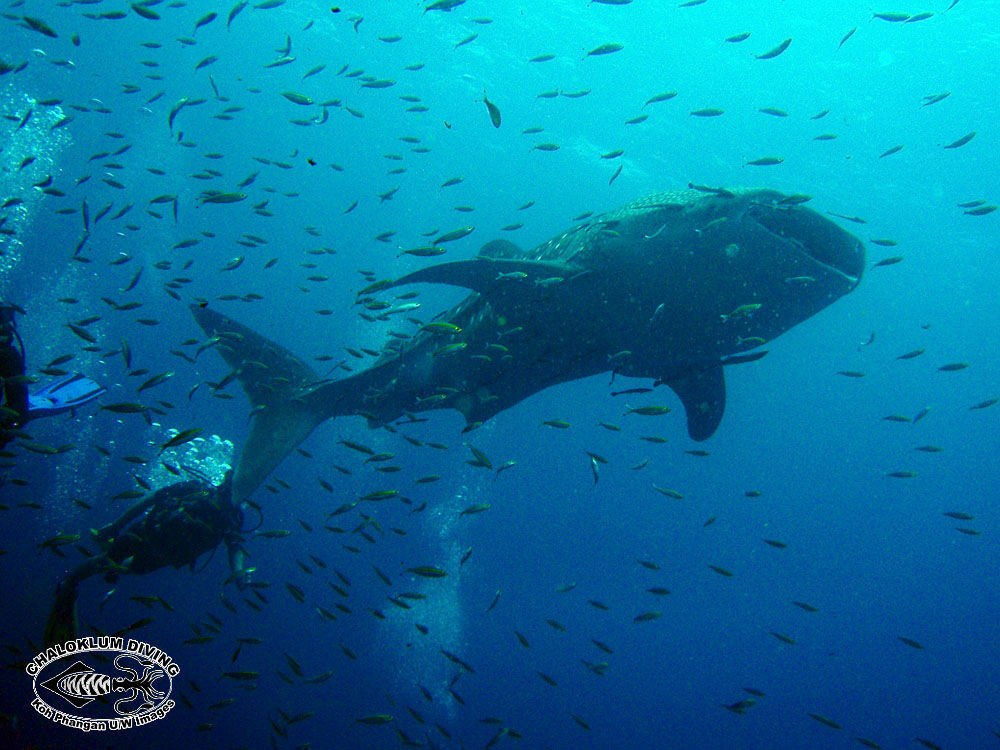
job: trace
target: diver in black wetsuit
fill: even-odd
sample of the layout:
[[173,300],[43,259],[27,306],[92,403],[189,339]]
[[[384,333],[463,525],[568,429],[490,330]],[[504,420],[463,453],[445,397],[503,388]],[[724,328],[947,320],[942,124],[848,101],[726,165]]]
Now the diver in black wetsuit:
[[244,550],[242,546],[243,511],[231,501],[231,469],[219,485],[214,486],[205,478],[177,483],[160,489],[139,501],[113,522],[91,533],[102,551],[65,575],[57,586],[56,599],[45,629],[46,646],[76,638],[75,608],[78,584],[94,575],[103,574],[107,581],[115,582],[121,574],[147,574],[166,566],[177,568],[188,566],[193,570],[198,557],[225,543],[233,579],[241,586],[247,581],[250,572],[244,568]]
[[28,389],[23,377],[25,373],[24,349],[16,330],[14,320],[15,311],[20,309],[11,304],[0,303],[0,376],[3,380],[0,392],[0,404],[3,410],[0,414],[0,448],[14,438],[6,431],[20,425],[28,411]]

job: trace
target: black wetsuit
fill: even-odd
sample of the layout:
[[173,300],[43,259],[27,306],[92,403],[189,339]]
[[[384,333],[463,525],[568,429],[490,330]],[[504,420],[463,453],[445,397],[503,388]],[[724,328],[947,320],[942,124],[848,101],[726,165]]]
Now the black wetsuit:
[[243,519],[242,512],[231,504],[228,481],[217,487],[209,487],[197,481],[190,481],[175,484],[161,489],[128,511],[112,525],[101,532],[110,539],[105,554],[108,560],[120,565],[132,557],[126,571],[131,574],[145,574],[169,565],[178,568],[193,564],[198,557],[215,549],[220,543],[235,544],[239,542],[239,531]]
[[0,448],[14,438],[5,431],[19,426],[28,410],[28,386],[22,382],[9,382],[8,378],[25,375],[24,353],[18,345],[19,341],[14,328],[13,309],[0,303],[0,378],[4,379],[2,390],[0,390],[0,402],[3,406],[16,412],[17,417],[4,412],[0,414]]
[[45,645],[52,645],[76,637],[75,609],[78,585],[87,578],[102,573],[111,581],[121,574],[146,574],[167,566],[178,568],[188,565],[193,566],[198,557],[225,542],[234,574],[242,572],[242,510],[231,502],[231,471],[222,482],[218,487],[196,481],[181,482],[161,489],[132,506],[113,522],[95,533],[103,552],[68,572],[57,586],[55,600],[45,628]]

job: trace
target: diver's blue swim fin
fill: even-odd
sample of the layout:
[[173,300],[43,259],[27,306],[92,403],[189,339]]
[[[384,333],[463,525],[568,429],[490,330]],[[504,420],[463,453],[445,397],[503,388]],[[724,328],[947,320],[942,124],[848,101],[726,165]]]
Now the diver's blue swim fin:
[[29,409],[25,418],[30,419],[58,414],[90,402],[106,390],[106,389],[95,382],[79,374],[74,374],[46,386],[29,395]]

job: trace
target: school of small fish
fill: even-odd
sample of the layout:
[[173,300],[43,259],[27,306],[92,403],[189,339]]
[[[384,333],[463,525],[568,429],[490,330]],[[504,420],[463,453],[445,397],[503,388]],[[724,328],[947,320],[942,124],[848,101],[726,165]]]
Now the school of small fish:
[[[440,48],[403,63],[395,48],[409,33],[379,20],[377,3],[360,9],[240,0],[229,9],[192,2],[69,0],[46,7],[26,0],[7,3],[1,20],[0,83],[30,88],[39,69],[56,68],[66,82],[2,112],[0,151],[12,152],[20,131],[68,132],[78,145],[63,167],[34,154],[17,157],[17,170],[32,175],[31,196],[0,194],[0,233],[16,238],[15,217],[27,201],[38,206],[38,224],[73,226],[76,243],[46,250],[94,297],[57,285],[50,301],[60,311],[64,350],[33,359],[34,373],[57,377],[102,363],[109,388],[96,408],[85,408],[92,440],[55,446],[35,439],[41,423],[0,451],[1,512],[43,514],[65,499],[36,496],[25,474],[78,454],[135,467],[135,481],[109,495],[116,513],[151,489],[141,471],[159,463],[176,477],[181,474],[171,452],[218,429],[208,422],[194,423],[198,408],[239,411],[246,402],[210,352],[224,337],[190,337],[187,302],[280,309],[294,297],[308,303],[319,319],[304,326],[352,317],[346,332],[369,326],[363,342],[331,334],[307,354],[333,378],[370,365],[417,333],[440,334],[442,358],[466,347],[459,327],[436,320],[431,295],[405,292],[388,299],[373,268],[388,261],[407,269],[438,255],[466,257],[484,230],[547,237],[547,227],[530,224],[531,209],[541,198],[528,182],[494,229],[473,204],[479,185],[473,160],[465,173],[442,172],[431,161],[434,153],[479,149],[478,142],[513,129],[521,140],[517,152],[487,145],[488,157],[519,163],[586,156],[603,172],[601,186],[638,178],[643,158],[628,144],[636,131],[681,123],[709,126],[735,114],[680,87],[629,91],[622,79],[620,132],[605,133],[594,154],[554,135],[544,108],[587,97],[600,84],[564,90],[568,70],[639,64],[631,45],[615,40],[616,14],[634,0],[578,2],[580,12],[601,13],[609,33],[571,54],[512,45],[485,13],[488,5],[464,0],[415,3],[412,24],[430,25],[440,35]],[[616,651],[659,627],[656,638],[670,641],[672,621],[697,597],[669,559],[618,549],[618,569],[604,571],[609,587],[634,589],[634,607],[617,611],[601,592],[572,582],[538,595],[531,603],[516,601],[497,587],[480,549],[467,546],[457,561],[419,558],[415,518],[436,513],[436,498],[455,495],[458,473],[469,465],[498,487],[580,428],[573,405],[539,416],[537,434],[509,436],[506,455],[487,455],[475,432],[413,416],[368,431],[362,421],[338,422],[335,447],[322,453],[318,442],[298,450],[301,471],[294,481],[281,469],[256,497],[265,526],[248,535],[251,553],[290,558],[280,572],[255,562],[255,580],[244,591],[220,580],[216,601],[171,602],[154,593],[130,593],[126,619],[146,611],[157,615],[157,626],[181,633],[175,656],[185,664],[182,719],[206,735],[239,710],[243,691],[316,686],[312,705],[243,716],[272,747],[328,747],[330,732],[343,738],[344,747],[539,747],[514,716],[502,717],[503,695],[488,703],[490,679],[463,653],[490,648],[509,654],[507,679],[551,698],[548,720],[585,734],[607,721],[572,708],[577,691],[600,690],[590,681],[614,671]],[[644,501],[666,509],[665,518],[685,507],[685,533],[710,533],[741,521],[736,502],[765,503],[769,490],[756,470],[747,474],[755,486],[723,502],[701,496],[698,486],[673,488],[669,461],[714,462],[712,451],[677,448],[681,430],[673,407],[656,401],[662,390],[614,386],[599,424],[609,443],[577,450],[574,463],[550,467],[553,481],[539,491],[585,502],[575,480],[606,490],[620,476],[649,476]],[[929,323],[903,336],[868,319],[865,341],[830,343],[842,350],[842,370],[812,371],[828,390],[868,411],[865,428],[899,444],[898,462],[875,469],[873,494],[918,484],[936,456],[952,447],[915,436],[947,410],[951,418],[991,418],[1000,394],[971,392],[957,417],[954,404],[907,404],[904,394],[858,393],[884,368],[920,368],[929,380],[963,377],[977,353],[952,351]],[[378,646],[358,636],[360,618],[412,622],[407,637],[429,643],[451,678],[445,688],[418,685],[423,705],[394,699],[389,678],[372,708],[334,727],[313,720],[348,663],[378,658]],[[725,547],[704,543],[705,559],[685,563],[697,586],[730,598],[738,610],[756,566],[781,566],[781,555],[803,565],[811,541],[783,535],[780,513],[760,538],[759,558],[725,557]],[[551,83],[537,94],[483,76],[456,82],[447,111],[424,76],[440,56],[518,55]],[[779,622],[758,622],[759,642],[731,646],[764,650],[790,665],[815,656],[811,620],[856,615],[831,611],[814,584]],[[799,53],[795,39],[764,17],[754,29],[717,29],[720,56],[749,48],[747,63],[758,73]],[[903,32],[947,22],[968,3],[957,0],[934,12],[857,12],[857,26],[827,30],[830,66],[874,24],[893,24]],[[440,642],[420,610],[461,579],[470,610],[465,645]],[[315,667],[280,633],[248,630],[264,608],[286,608],[324,639],[328,660]],[[74,497],[81,523],[32,542],[68,562],[93,555],[85,533],[108,513]],[[943,499],[928,524],[942,522],[959,535],[949,545],[981,543],[991,532],[959,498]],[[706,707],[721,721],[765,710],[765,691],[726,684]],[[441,523],[496,525],[509,497],[471,495]],[[847,726],[821,706],[781,720],[809,724],[809,718],[870,748],[880,747],[872,728]],[[732,168],[757,174],[788,169],[800,144],[784,155],[748,141],[745,158]],[[950,153],[994,136],[974,112],[950,113],[967,123],[945,142],[932,145]],[[951,210],[964,221],[993,221],[1000,196],[954,196]],[[872,649],[931,655],[935,635],[888,632]],[[908,265],[896,240],[874,235],[868,242],[890,253],[870,265],[874,283]],[[120,446],[123,436],[171,421],[175,408],[184,421],[161,443]],[[850,128],[833,106],[807,115],[830,130],[814,135],[820,145]],[[382,164],[361,163],[339,133],[364,133],[376,145]],[[871,143],[867,156],[884,165],[907,147],[927,147],[906,138]],[[435,217],[417,237],[404,230],[396,204]],[[269,128],[270,151],[246,151],[238,127]],[[752,106],[766,126],[796,117],[793,106]],[[300,237],[267,234],[268,218],[296,216]],[[951,90],[914,102],[914,114],[932,114],[947,107]],[[573,614],[599,612],[609,623],[603,632],[582,632]],[[768,314],[767,303],[747,302],[723,316],[723,321]],[[366,247],[347,246],[338,240],[347,222],[370,239]],[[200,659],[198,648],[225,643],[226,664]],[[483,632],[505,631],[507,641],[482,643],[476,618],[494,620]],[[691,13],[714,0],[677,2],[655,12]],[[31,639],[6,646],[16,662],[38,651]],[[257,667],[265,647],[281,654],[281,669]],[[490,357],[518,356],[508,339],[492,344]],[[117,586],[129,593],[156,584],[123,578]],[[86,620],[110,625],[106,613],[83,607]],[[307,497],[329,506],[325,513],[302,512]],[[446,702],[466,718],[449,723],[439,709]],[[548,533],[553,556],[573,541]],[[864,229],[869,220],[849,213],[831,215]],[[79,62],[104,47],[101,70]],[[417,450],[425,458],[412,466],[396,454]],[[685,665],[664,678],[681,690]],[[784,283],[808,287],[809,275],[786,278]],[[124,633],[153,624],[151,617],[135,620]],[[147,367],[150,360],[175,362],[169,368]],[[790,205],[811,200],[807,194],[789,198]]]

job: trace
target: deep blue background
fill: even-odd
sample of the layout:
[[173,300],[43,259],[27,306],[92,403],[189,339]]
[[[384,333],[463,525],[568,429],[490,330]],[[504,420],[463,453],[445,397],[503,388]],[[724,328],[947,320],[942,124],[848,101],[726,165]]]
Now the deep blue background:
[[[15,744],[60,747],[265,747],[396,747],[401,737],[442,747],[483,747],[501,725],[523,734],[518,747],[855,748],[860,735],[887,747],[915,747],[918,736],[946,748],[983,748],[998,743],[997,409],[968,409],[999,394],[997,215],[967,216],[957,203],[999,200],[996,2],[931,3],[932,18],[909,24],[874,19],[867,4],[709,1],[693,8],[653,2],[466,3],[450,13],[426,12],[416,1],[330,6],[291,1],[273,10],[244,9],[226,30],[228,8],[200,2],[151,5],[162,19],[91,20],[84,16],[128,7],[106,2],[57,8],[36,1],[6,8],[0,60],[27,68],[0,76],[0,197],[26,201],[6,210],[0,293],[28,310],[20,322],[32,372],[67,351],[77,368],[110,387],[102,402],[170,402],[163,428],[199,427],[241,445],[250,407],[234,383],[231,400],[214,399],[207,384],[228,372],[216,353],[206,350],[193,366],[169,352],[203,335],[162,284],[184,276],[183,300],[254,292],[264,299],[213,305],[296,351],[325,375],[349,347],[377,348],[406,321],[370,325],[352,305],[366,270],[392,278],[429,262],[398,254],[433,231],[476,226],[445,258],[469,257],[498,235],[531,247],[572,225],[573,217],[688,184],[763,186],[812,195],[814,208],[867,220],[841,223],[863,239],[892,238],[897,247],[868,246],[871,261],[902,254],[903,263],[870,269],[858,290],[778,340],[759,362],[727,369],[729,401],[722,427],[704,446],[689,442],[675,397],[661,390],[638,403],[671,405],[667,417],[626,416],[603,376],[546,390],[466,436],[455,412],[400,431],[451,449],[418,448],[352,417],[325,424],[275,472],[293,489],[258,493],[267,529],[289,528],[291,537],[248,541],[270,604],[257,614],[228,586],[237,616],[218,602],[227,571],[221,553],[199,574],[171,570],[122,582],[99,612],[103,583],[83,584],[81,618],[109,632],[149,615],[156,621],[133,635],[160,646],[183,666],[177,687],[195,706],[128,735],[93,737],[55,727],[32,712],[30,681],[17,665],[35,654],[55,582],[80,556],[69,546],[64,561],[37,546],[48,537],[101,525],[122,509],[107,498],[135,486],[126,456],[153,457],[165,434],[137,417],[96,411],[32,423],[28,432],[41,444],[77,446],[54,458],[18,450],[2,495],[5,659],[0,698]],[[124,337],[133,351],[132,367],[176,373],[166,384],[140,394],[115,351]],[[336,439],[349,438],[395,454],[400,473],[380,475]],[[367,504],[327,522],[328,512],[364,493],[391,487],[414,501]],[[324,623],[314,608],[337,603],[335,568],[350,579],[349,614]],[[283,90],[344,104],[330,107],[324,124],[292,125],[322,113],[282,98]],[[258,171],[240,204],[200,205],[203,189],[231,190]],[[423,319],[459,299],[455,290],[426,288],[417,299]],[[87,353],[65,324],[90,315],[102,352]],[[209,646],[182,645],[210,612],[226,623]],[[77,261],[69,259],[84,227],[77,209],[85,198],[92,219],[110,201]],[[322,685],[286,684],[286,652],[301,663],[307,677],[335,670]],[[467,465],[466,440],[509,469],[497,476]],[[254,691],[218,677],[237,667],[263,673]],[[21,27],[21,14],[44,18],[60,35],[55,40]],[[414,565],[441,565],[450,576],[425,582],[403,572]],[[749,697],[744,686],[767,693],[741,717],[720,707]],[[161,594],[177,611],[146,610],[128,596]],[[405,613],[385,600],[403,590],[428,594]],[[476,669],[446,690],[460,670],[439,651],[455,652]],[[170,132],[167,113],[183,96],[208,102],[181,110]],[[609,459],[594,487],[585,450]],[[276,736],[281,713],[316,712]],[[263,638],[231,665],[236,636]],[[137,311],[116,312],[100,298],[143,301]],[[269,69],[289,35],[294,64]],[[65,197],[43,195],[33,186],[50,174]],[[355,718],[392,713],[392,726],[364,727]],[[482,100],[484,90],[504,118],[494,130]],[[792,45],[774,60],[754,59],[790,36]],[[152,198],[178,194],[179,220]],[[882,420],[929,408],[916,425]],[[395,86],[362,89],[357,70]],[[584,56],[609,41],[625,45],[611,56]],[[245,232],[268,240],[256,249],[235,244]],[[781,156],[779,167],[744,166],[762,156]],[[427,112],[410,112],[401,95],[419,96]],[[726,110],[716,119],[688,115],[704,106]],[[457,516],[473,503],[490,503],[486,514]],[[286,581],[305,589],[306,604],[289,597]],[[642,107],[647,98],[671,89],[676,98]],[[375,545],[354,533],[364,514]],[[430,153],[414,153],[401,136],[417,137]],[[633,617],[654,608],[663,617],[635,625]],[[973,130],[977,136],[959,149],[942,148]],[[682,492],[680,502],[656,493],[654,484]],[[196,21],[212,10],[220,17],[193,33]],[[134,291],[121,292],[141,265],[144,274]],[[808,712],[832,718],[840,732],[812,720]],[[956,523],[945,511],[970,512],[975,520]],[[971,363],[961,372],[937,371],[951,361]],[[921,107],[924,97],[951,91],[942,102]],[[601,677],[580,662],[609,662]],[[585,97],[536,98],[555,89]],[[236,271],[219,270],[240,254],[246,259]],[[565,418],[567,431],[538,426]]]

